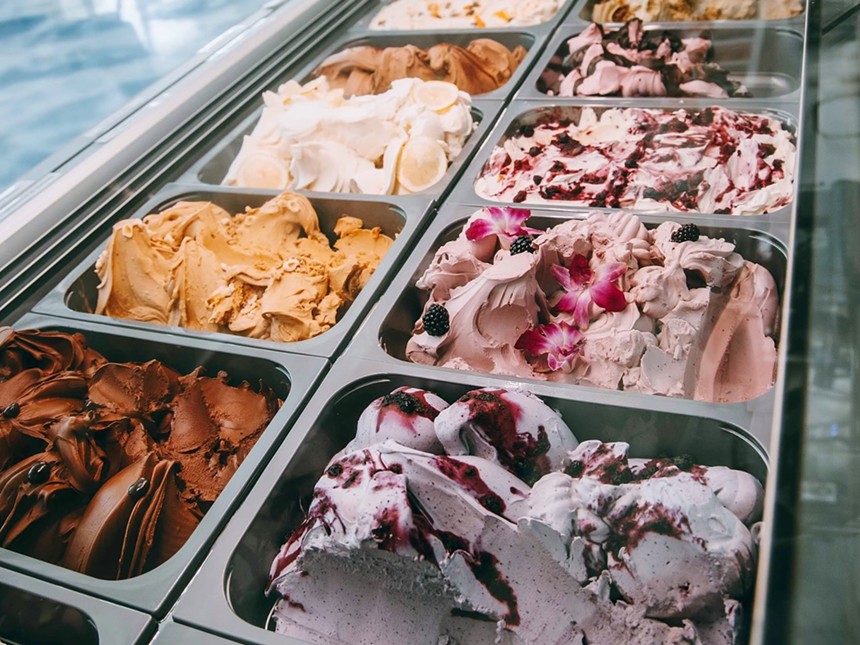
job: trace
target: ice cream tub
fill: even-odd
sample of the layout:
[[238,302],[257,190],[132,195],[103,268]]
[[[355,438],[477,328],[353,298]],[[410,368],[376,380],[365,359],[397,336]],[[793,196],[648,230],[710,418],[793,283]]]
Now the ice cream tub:
[[96,645],[107,643],[119,645],[141,645],[148,642],[155,627],[153,620],[145,614],[123,607],[8,570],[0,568],[0,639],[3,643],[18,644],[49,643],[83,645]]
[[[470,217],[479,212],[481,207],[449,203],[439,213],[391,284],[376,308],[371,312],[354,340],[344,352],[345,356],[370,359],[388,363],[396,370],[410,360],[407,352],[416,352],[411,360],[424,360],[416,345],[410,345],[416,325],[426,310],[430,289],[417,286],[441,247],[460,236]],[[764,391],[750,399],[727,403],[692,400],[692,393],[663,396],[634,391],[632,386],[626,391],[560,382],[553,385],[566,391],[576,391],[589,400],[606,400],[614,403],[634,399],[638,408],[674,411],[689,414],[707,414],[749,429],[764,445],[768,445],[772,425],[774,388],[764,380],[759,389]],[[774,305],[779,307],[786,288],[787,259],[786,254],[788,229],[783,227],[759,227],[756,222],[714,216],[696,220],[700,233],[711,238],[722,238],[731,243],[742,258],[761,266],[772,275],[778,298]],[[594,211],[570,210],[564,213],[543,209],[533,209],[524,225],[542,232],[569,220],[584,220]],[[427,367],[454,380],[473,373],[473,364],[468,371],[435,366]],[[777,360],[782,317],[774,311],[776,327],[772,336],[775,345],[771,359]],[[646,229],[655,230],[667,217],[639,215]],[[532,376],[521,376],[531,384],[540,382]],[[443,306],[453,311],[450,301],[442,299]],[[454,251],[448,254],[455,267]],[[613,216],[610,211],[602,211],[606,215]],[[496,297],[491,294],[480,300]],[[679,217],[678,222],[690,222]],[[501,379],[513,377],[498,375]]]
[[[477,126],[467,138],[459,155],[451,161],[440,180],[428,188],[406,195],[375,195],[381,199],[389,199],[395,204],[417,201],[426,205],[441,200],[462,171],[490,130],[504,107],[503,101],[478,98],[471,101],[470,115]],[[200,183],[210,186],[220,186],[225,179],[232,165],[242,149],[245,137],[253,132],[262,114],[262,107],[249,116],[205,153],[180,179],[185,183]],[[321,196],[351,197],[354,193],[330,193],[309,191],[309,194],[317,194]]]
[[[318,217],[320,229],[330,244],[338,239],[334,231],[341,216],[347,215],[360,219],[366,229],[379,228],[382,234],[394,240],[382,257],[376,269],[351,302],[344,302],[338,307],[337,322],[332,326],[330,320],[320,327],[328,330],[308,329],[301,332],[303,339],[284,342],[218,331],[198,331],[194,329],[96,314],[99,295],[99,277],[95,271],[96,262],[107,246],[102,244],[68,275],[34,307],[35,311],[81,320],[122,326],[138,330],[159,329],[191,338],[197,337],[224,344],[237,344],[261,349],[294,352],[329,358],[335,356],[379,291],[385,284],[422,226],[430,205],[409,202],[401,206],[393,204],[391,199],[356,196],[321,197],[311,195],[310,202]],[[224,188],[217,189],[172,185],[165,187],[132,218],[137,220],[149,213],[161,212],[183,201],[197,201],[210,202],[231,214],[242,213],[246,207],[258,207],[277,195],[277,191],[248,192],[243,190]],[[279,338],[270,333],[264,338]]]
[[161,624],[155,637],[151,640],[152,645],[229,645],[236,642],[218,636],[176,623],[169,619]]
[[[84,335],[88,347],[103,355],[110,361],[143,363],[155,359],[183,374],[191,374],[198,366],[204,369],[203,375],[215,377],[221,370],[227,373],[228,384],[263,383],[282,403],[247,454],[187,538],[179,532],[180,537],[171,549],[175,551],[160,564],[142,573],[119,580],[92,576],[7,549],[0,549],[0,565],[83,593],[162,617],[207,553],[208,548],[233,510],[241,500],[273,451],[289,430],[307,395],[313,389],[328,365],[324,359],[214,343],[194,338],[182,338],[162,333],[117,328],[107,325],[34,314],[28,314],[13,324],[15,330],[36,329],[70,334],[79,332]],[[128,494],[134,500],[146,494],[149,486]]]
[[[267,630],[274,601],[264,594],[269,566],[287,535],[301,524],[314,484],[325,470],[330,459],[352,439],[359,415],[372,401],[399,387],[414,387],[433,392],[449,403],[475,388],[499,386],[499,380],[476,374],[463,375],[457,382],[420,366],[403,365],[392,371],[390,364],[341,358],[310,403],[300,421],[214,547],[213,552],[175,608],[172,619],[247,643],[281,643],[285,637]],[[537,383],[530,391],[559,413],[581,441],[592,439],[629,442],[632,456],[687,452],[696,463],[724,465],[746,471],[763,481],[769,468],[761,446],[742,429],[701,415],[691,416],[581,400],[573,393]],[[211,599],[201,604],[200,597]]]
[[[572,206],[626,208],[644,212],[733,214],[790,223],[793,203],[797,190],[797,141],[802,139],[794,104],[780,104],[778,110],[752,98],[739,108],[736,101],[703,99],[667,100],[642,109],[636,99],[617,98],[613,104],[566,100],[549,105],[547,101],[513,101],[450,195],[450,201],[555,208]],[[718,130],[727,142],[718,148],[711,146],[709,130]],[[744,129],[760,128],[757,139],[747,137]],[[699,143],[686,146],[685,131]]]
[[370,4],[367,13],[356,21],[353,27],[354,32],[368,31],[372,33],[403,32],[426,30],[443,33],[458,30],[480,34],[489,29],[512,29],[525,30],[538,36],[546,36],[558,25],[567,19],[577,0],[533,0],[526,2],[487,0],[476,2],[469,0],[457,0],[445,3],[437,3],[421,0],[381,0]]
[[649,22],[718,21],[772,21],[803,20],[806,2],[802,0],[761,0],[751,3],[735,3],[722,0],[697,0],[687,3],[678,3],[673,6],[658,3],[656,7],[640,0],[585,0],[576,15],[582,20],[602,23],[611,22],[623,22],[635,16]]
[[[398,32],[375,31],[359,35],[351,32],[320,51],[310,64],[300,70],[296,75],[303,83],[312,80],[326,60],[333,69],[337,65],[347,66],[346,60],[355,61],[348,67],[366,70],[372,68],[372,63],[362,58],[350,59],[341,52],[349,49],[363,47],[373,47],[383,49],[413,46],[425,51],[444,43],[467,49],[472,42],[479,39],[489,39],[513,53],[519,48],[526,49],[525,54],[507,80],[496,88],[489,91],[476,92],[470,87],[463,87],[462,81],[474,86],[478,83],[490,85],[490,78],[497,72],[486,72],[476,81],[475,76],[480,76],[480,71],[471,67],[476,60],[457,58],[451,53],[448,60],[435,58],[442,55],[442,50],[427,52],[432,70],[447,70],[462,90],[470,93],[474,100],[507,100],[531,68],[541,49],[541,40],[529,32],[508,30],[486,30],[479,33],[472,31],[462,31],[440,34],[434,31]],[[488,59],[489,55],[478,49],[480,60]],[[383,87],[374,79],[373,87]],[[381,60],[377,69],[384,69],[384,64]],[[332,56],[338,56],[334,61],[328,61]],[[397,70],[406,67],[398,64]],[[386,57],[387,64],[394,65]],[[345,87],[352,87],[350,82]]]
[[[688,95],[696,96],[708,92],[722,98],[778,99],[797,102],[800,83],[803,46],[803,35],[791,27],[767,25],[756,28],[719,23],[708,28],[647,24],[639,31],[643,44],[660,34],[669,34],[679,52],[704,52],[702,37],[711,42],[710,53],[704,61],[707,65],[691,65],[686,81],[704,76],[713,79],[708,84],[682,84],[672,90],[684,97]],[[662,100],[656,93],[667,91],[666,82],[679,82],[668,73],[677,69],[678,54],[665,60],[672,62],[663,75],[655,72],[647,78],[660,78],[660,89],[648,89],[649,81],[626,72],[631,66],[625,67],[626,76],[620,77],[611,73],[621,68],[605,66],[609,71],[587,76],[583,69],[586,47],[596,39],[582,37],[573,47],[581,52],[575,59],[581,63],[575,67],[571,58],[571,47],[567,43],[588,30],[598,30],[587,23],[571,23],[559,28],[516,94],[516,99],[552,101],[558,103],[570,98],[599,101],[606,100],[600,93],[621,96],[634,91],[640,105]],[[624,26],[605,26],[604,38],[629,30]],[[574,85],[583,88],[583,93],[573,97]],[[632,54],[638,49],[629,46]],[[653,96],[641,96],[647,92]]]

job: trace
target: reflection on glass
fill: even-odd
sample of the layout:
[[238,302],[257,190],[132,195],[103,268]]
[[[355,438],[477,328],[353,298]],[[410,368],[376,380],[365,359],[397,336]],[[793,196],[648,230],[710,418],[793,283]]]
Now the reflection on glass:
[[32,0],[0,3],[0,136],[4,153],[0,159],[0,191],[61,147],[120,108],[139,92],[186,60],[202,46],[259,8],[264,0]]

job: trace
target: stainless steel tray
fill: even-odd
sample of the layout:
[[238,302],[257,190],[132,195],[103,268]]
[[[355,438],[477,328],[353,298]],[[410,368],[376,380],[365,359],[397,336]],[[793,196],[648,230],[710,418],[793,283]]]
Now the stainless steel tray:
[[[475,131],[467,139],[459,156],[451,163],[442,179],[436,184],[418,193],[406,196],[395,195],[381,196],[367,196],[389,201],[397,205],[422,199],[425,207],[442,199],[459,176],[495,122],[505,105],[502,101],[477,98],[472,101],[472,115],[477,124]],[[244,136],[250,133],[256,125],[262,111],[262,104],[258,109],[228,133],[207,152],[180,178],[181,182],[190,185],[201,184],[218,188],[241,148]],[[336,197],[343,199],[350,198],[354,194],[304,191],[309,195]]]
[[[95,263],[106,242],[93,252],[78,266],[61,280],[33,309],[37,312],[66,317],[78,321],[96,322],[139,330],[163,330],[186,338],[199,338],[230,345],[239,345],[268,350],[295,352],[328,358],[335,356],[348,339],[368,307],[376,298],[402,260],[417,234],[422,228],[430,210],[429,205],[412,201],[394,206],[391,199],[362,196],[319,197],[311,194],[310,199],[318,215],[322,231],[334,239],[333,229],[338,218],[345,213],[361,218],[366,226],[379,226],[384,233],[396,239],[369,282],[350,306],[340,314],[340,319],[331,329],[316,337],[291,343],[257,339],[226,333],[207,332],[110,317],[93,313],[97,299],[98,278],[95,272]],[[160,211],[182,200],[209,200],[231,213],[243,212],[246,206],[257,207],[281,191],[249,191],[244,189],[191,187],[173,184],[166,186],[132,217],[139,218],[151,212]]]
[[107,643],[114,645],[140,645],[149,642],[149,637],[155,629],[155,623],[147,615],[32,578],[10,570],[0,569],[0,640],[5,643],[26,645],[40,643],[50,643],[54,645],[97,645]]
[[[555,16],[547,22],[529,26],[511,26],[510,30],[526,31],[540,37],[548,36],[558,25],[569,19],[573,15],[572,10],[579,0],[567,0],[560,7]],[[389,4],[389,0],[381,0],[371,3],[367,13],[358,17],[351,30],[357,33],[364,32],[371,34],[402,33],[412,33],[411,30],[373,30],[369,29],[370,22],[380,9],[382,5]],[[446,29],[442,28],[432,29],[435,33],[445,34],[455,31],[468,31],[477,35],[484,33],[485,29],[476,27],[472,29]]]
[[[391,370],[398,370],[410,363],[405,355],[405,346],[411,335],[414,323],[420,316],[428,295],[414,285],[429,265],[437,249],[446,242],[458,236],[466,220],[481,206],[449,204],[443,207],[414,249],[409,258],[344,352],[344,357],[370,359],[389,365]],[[616,405],[630,405],[637,408],[693,415],[706,415],[748,429],[765,448],[770,444],[773,418],[774,388],[757,399],[741,403],[712,403],[605,389],[581,385],[551,384],[531,379],[518,379],[528,383],[530,388],[540,383],[554,391],[587,400]],[[733,242],[743,257],[764,266],[774,275],[781,297],[785,291],[787,268],[786,254],[788,233],[787,226],[763,228],[755,221],[727,216],[712,216],[696,219],[702,232],[710,236],[721,237]],[[572,218],[583,218],[589,213],[601,209],[569,209],[565,212],[534,208],[529,224],[541,230]],[[471,372],[433,366],[425,368],[445,379],[458,380],[471,376]],[[638,216],[647,226],[654,226],[670,218],[644,214]],[[509,380],[513,377],[491,376],[497,380]]]
[[[499,379],[462,372],[456,382],[444,374],[415,365],[396,365],[343,357],[337,362],[255,486],[216,543],[210,556],[173,611],[175,621],[247,642],[276,645],[295,641],[264,629],[273,601],[263,595],[270,563],[288,534],[299,525],[313,488],[330,458],[354,436],[357,418],[365,407],[374,399],[401,385],[430,389],[451,403],[468,390],[501,384]],[[529,385],[529,389],[564,417],[580,441],[588,439],[628,441],[634,456],[652,457],[661,453],[676,454],[689,453],[697,463],[726,465],[748,471],[764,481],[767,474],[767,460],[761,447],[744,429],[699,414],[687,415],[577,399],[568,392],[542,384]]]
[[215,635],[176,623],[170,620],[161,623],[154,639],[150,642],[154,645],[229,645],[237,642],[236,641],[228,640]]
[[[501,116],[496,126],[450,193],[448,201],[459,203],[475,203],[485,205],[511,205],[519,207],[562,208],[581,207],[561,201],[535,204],[492,201],[477,195],[474,186],[495,147],[503,144],[524,125],[532,125],[544,116],[555,118],[560,117],[577,120],[583,108],[591,108],[598,112],[613,108],[628,108],[645,107],[651,109],[675,110],[683,108],[693,112],[709,107],[722,106],[736,111],[757,114],[766,114],[781,121],[797,133],[798,143],[802,140],[798,126],[798,106],[793,102],[780,103],[774,108],[774,101],[764,102],[753,99],[730,99],[718,101],[710,99],[666,99],[649,101],[648,105],[643,105],[641,99],[617,98],[611,101],[606,99],[599,102],[567,99],[555,101],[551,104],[544,100],[512,101]],[[788,205],[769,214],[744,216],[733,216],[739,219],[772,220],[785,224],[790,223],[799,188],[798,170],[795,166],[794,199]],[[699,219],[694,212],[659,211],[664,219],[693,216]],[[645,209],[636,213],[648,213]]]
[[[797,16],[791,18],[778,20],[751,19],[731,21],[726,20],[716,21],[690,21],[688,24],[700,25],[705,24],[718,24],[722,23],[731,24],[774,24],[778,22],[783,23],[803,21],[806,14],[804,2],[804,11]],[[599,0],[585,0],[578,8],[577,13],[571,12],[569,17],[585,21],[591,21],[593,8]],[[667,23],[668,24],[676,25],[681,23],[677,22]]]
[[102,598],[159,616],[163,615],[206,554],[209,546],[282,439],[288,432],[304,401],[326,369],[327,362],[319,358],[281,353],[246,347],[227,346],[192,338],[184,338],[139,330],[117,329],[104,325],[31,314],[14,323],[16,329],[32,328],[84,333],[90,346],[114,361],[142,361],[157,359],[185,373],[201,365],[211,374],[225,369],[233,380],[264,381],[283,401],[282,406],[183,547],[165,563],[142,575],[120,581],[102,580],[5,549],[0,549],[0,565]]
[[[680,28],[674,23],[648,23],[643,30],[658,32],[668,31],[680,38],[698,37],[706,31],[713,44],[713,61],[730,72],[730,78],[744,84],[754,99],[778,98],[798,102],[803,49],[803,35],[791,27],[768,25],[751,29],[744,23],[719,23],[707,29],[702,25]],[[565,23],[556,32],[518,91],[515,98],[525,100],[544,100],[559,103],[570,100],[605,102],[608,97],[562,97],[549,95],[539,87],[539,81],[552,63],[558,66],[568,54],[567,41],[582,32],[590,23]],[[637,100],[642,107],[665,100],[642,97]],[[738,97],[738,101],[749,100]]]

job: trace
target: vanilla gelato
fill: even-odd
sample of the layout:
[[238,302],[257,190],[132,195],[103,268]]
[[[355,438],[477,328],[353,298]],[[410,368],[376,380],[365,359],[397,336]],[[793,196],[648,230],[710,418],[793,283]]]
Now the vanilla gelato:
[[577,121],[543,118],[533,125],[525,125],[494,149],[474,185],[477,195],[493,201],[541,203],[561,201],[574,205],[621,208],[652,211],[684,211],[746,215],[768,214],[788,204],[793,199],[797,141],[792,131],[774,116],[744,113],[716,107],[699,110],[663,110],[632,108],[582,109]]
[[95,313],[120,318],[288,342],[308,339],[329,330],[370,278],[393,241],[378,228],[365,229],[359,219],[343,215],[333,229],[338,240],[332,245],[319,227],[318,218],[310,202],[301,195],[285,192],[262,205],[234,216],[210,202],[181,202],[159,213],[117,223],[108,244],[95,265],[100,281]]
[[623,22],[635,17],[650,22],[705,20],[741,20],[761,18],[766,19],[784,19],[798,15],[803,11],[804,3],[800,0],[742,0],[738,1],[724,0],[599,0],[592,8],[591,19],[595,22]]
[[[568,220],[543,232],[526,226],[529,210],[489,208],[474,213],[458,238],[441,246],[416,285],[430,296],[406,346],[406,356],[414,362],[475,371],[722,402],[746,401],[764,394],[774,383],[777,362],[776,337],[779,299],[773,276],[763,267],[743,259],[730,242],[701,235],[696,225],[666,222],[649,231],[632,213],[595,213],[583,220]],[[444,313],[445,325],[433,319]]]
[[[628,444],[588,441],[578,444],[562,419],[536,397],[521,390],[484,389],[471,392],[435,416],[434,424],[445,453],[433,454],[403,446],[392,439],[335,455],[316,485],[305,521],[295,529],[272,562],[268,592],[276,598],[273,615],[275,631],[313,643],[345,642],[369,645],[384,641],[436,645],[440,643],[578,643],[735,642],[741,626],[742,605],[751,590],[755,567],[755,542],[751,528],[759,521],[764,490],[748,472],[695,464],[690,458],[630,459]],[[521,439],[520,456],[529,463],[544,462],[548,469],[527,484],[506,467],[499,450]],[[412,392],[426,401],[431,393],[400,387],[390,397]],[[550,426],[546,441],[531,441],[545,421]],[[486,430],[495,426],[507,429],[492,436]],[[377,399],[370,407],[375,418],[381,405]],[[454,439],[458,427],[468,434]]]
[[370,24],[370,29],[379,30],[455,29],[513,27],[538,24],[551,20],[563,4],[563,0],[449,0],[444,2],[425,0],[395,0],[386,5],[375,15]]
[[393,81],[387,91],[374,95],[345,97],[343,89],[332,89],[324,76],[303,85],[291,80],[274,92],[266,92],[263,96],[265,107],[252,133],[246,136],[222,183],[233,186],[374,194],[413,194],[432,187],[443,177],[449,165],[459,154],[476,125],[471,114],[471,98],[451,83],[408,78]]

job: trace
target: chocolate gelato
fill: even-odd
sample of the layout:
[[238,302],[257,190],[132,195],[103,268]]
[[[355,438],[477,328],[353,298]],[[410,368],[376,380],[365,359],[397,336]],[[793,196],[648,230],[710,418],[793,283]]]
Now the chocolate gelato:
[[200,368],[185,376],[155,360],[144,363],[112,363],[90,348],[81,334],[0,328],[0,546],[101,578],[120,579],[136,576],[165,562],[183,545],[279,408],[280,401],[266,386],[232,385],[223,371],[214,377],[202,376]]
[[489,38],[479,38],[471,41],[465,48],[446,42],[439,43],[425,50],[413,45],[394,47],[355,46],[328,57],[313,73],[313,77],[326,76],[331,88],[343,88],[346,95],[378,94],[388,90],[393,81],[404,78],[419,78],[426,81],[437,80],[455,84],[461,91],[474,95],[496,90],[508,81],[528,52],[520,45],[512,51],[502,44]]

